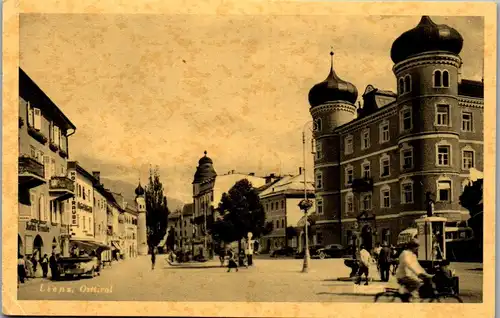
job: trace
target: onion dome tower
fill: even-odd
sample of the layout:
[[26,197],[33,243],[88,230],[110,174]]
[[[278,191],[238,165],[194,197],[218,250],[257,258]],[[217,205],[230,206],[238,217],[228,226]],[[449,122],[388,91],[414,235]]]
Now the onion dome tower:
[[[317,216],[325,220],[337,219],[340,214],[340,207],[338,203],[340,198],[340,171],[339,160],[341,152],[341,141],[338,135],[333,134],[334,129],[355,119],[357,109],[355,105],[358,95],[357,88],[351,83],[340,78],[336,73],[333,67],[333,58],[334,54],[332,50],[330,53],[330,71],[325,80],[313,86],[309,92],[308,98],[310,106],[310,110],[314,123],[314,136],[316,148],[314,160],[315,185],[316,199],[317,206],[322,206],[323,212]],[[338,229],[334,228],[332,224],[325,224],[318,227],[324,230],[324,233],[338,233]]]
[[[399,119],[398,124],[398,135],[399,155],[402,159],[412,157],[399,165],[400,185],[415,184],[412,202],[402,202],[400,211],[425,211],[425,193],[429,192],[436,196],[444,186],[450,191],[450,198],[436,201],[435,208],[436,215],[441,211],[458,211],[453,215],[446,213],[447,218],[460,220],[460,207],[457,199],[460,195],[459,176],[461,172],[460,157],[460,149],[459,138],[461,127],[460,107],[458,103],[458,87],[460,70],[462,61],[459,55],[463,46],[463,39],[459,32],[450,26],[433,22],[429,16],[423,16],[417,26],[401,34],[393,43],[390,54],[394,63],[393,70],[396,77],[398,90],[397,103]],[[423,187],[415,187],[419,183]]]
[[205,181],[209,180],[217,176],[217,175],[213,166],[213,162],[211,158],[207,157],[207,151],[204,151],[204,155],[203,157],[199,159],[198,166],[194,176],[194,179],[193,184],[201,183]]
[[136,209],[138,213],[137,226],[137,247],[139,255],[147,255],[148,253],[147,237],[146,220],[146,212],[145,191],[141,184],[139,180],[139,184],[135,190],[136,197],[135,199]]

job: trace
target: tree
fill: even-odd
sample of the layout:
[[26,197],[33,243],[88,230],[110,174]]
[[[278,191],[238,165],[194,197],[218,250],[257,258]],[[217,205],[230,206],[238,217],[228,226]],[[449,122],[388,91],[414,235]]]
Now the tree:
[[148,246],[152,248],[158,245],[164,237],[167,231],[169,211],[167,205],[167,199],[164,193],[163,186],[161,182],[158,168],[157,166],[154,170],[150,169],[149,184],[145,187],[146,210],[146,216],[147,236]]
[[472,228],[478,246],[477,246],[481,256],[482,256],[483,238],[483,194],[483,179],[478,179],[478,180],[469,185],[465,186],[464,191],[460,197],[459,196],[460,204],[469,211],[470,217],[468,221],[469,226]]
[[265,224],[265,213],[257,191],[247,179],[242,179],[236,183],[227,193],[223,193],[218,208],[221,218],[209,225],[209,231],[213,237],[221,241],[228,243],[238,240],[238,245],[240,251],[241,249],[241,239],[247,237],[247,233],[250,232],[253,234],[253,238],[258,238],[267,232]]

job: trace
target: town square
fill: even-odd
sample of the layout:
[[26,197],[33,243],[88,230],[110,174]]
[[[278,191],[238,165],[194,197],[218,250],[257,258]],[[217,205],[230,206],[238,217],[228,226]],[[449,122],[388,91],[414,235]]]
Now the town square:
[[392,16],[340,17],[336,19],[308,16],[292,25],[290,16],[258,16],[66,15],[20,15],[18,204],[17,267],[19,300],[254,302],[421,302],[483,303],[483,240],[484,116],[483,19],[479,17]]

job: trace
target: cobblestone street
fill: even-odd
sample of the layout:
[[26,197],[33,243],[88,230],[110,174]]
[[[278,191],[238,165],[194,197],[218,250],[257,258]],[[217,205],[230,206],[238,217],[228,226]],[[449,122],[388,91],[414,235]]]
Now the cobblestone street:
[[[227,273],[225,268],[221,268],[217,261],[185,265],[171,266],[165,261],[165,255],[160,255],[157,260],[156,268],[152,271],[149,256],[123,261],[103,270],[99,277],[85,279],[53,282],[49,280],[37,279],[29,282],[19,288],[18,296],[20,300],[102,300],[117,301],[121,300],[156,301],[237,301],[262,302],[372,302],[374,294],[395,283],[391,279],[389,283],[378,282],[378,275],[369,286],[356,286],[351,282],[336,279],[348,276],[349,270],[340,259],[312,260],[310,264],[310,272],[306,274],[300,272],[302,268],[302,259],[272,259],[262,256],[255,260],[255,266],[248,269],[240,268],[238,272]],[[465,302],[482,302],[482,265],[474,263],[453,263],[452,266],[460,277],[460,294]]]

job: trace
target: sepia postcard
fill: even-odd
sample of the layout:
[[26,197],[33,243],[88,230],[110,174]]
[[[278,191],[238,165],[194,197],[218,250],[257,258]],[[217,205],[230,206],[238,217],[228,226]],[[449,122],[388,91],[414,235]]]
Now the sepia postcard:
[[495,3],[466,2],[217,1],[49,1],[21,0],[4,2],[3,31],[3,112],[2,289],[3,313],[9,315],[65,316],[352,317],[366,316],[491,317],[495,312],[495,223],[496,43],[497,21]]

